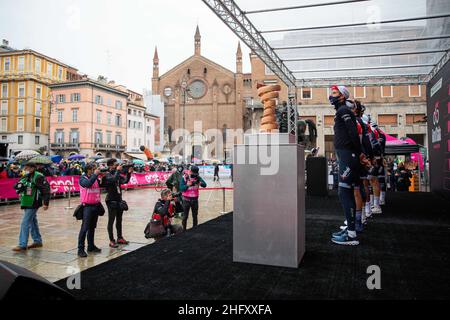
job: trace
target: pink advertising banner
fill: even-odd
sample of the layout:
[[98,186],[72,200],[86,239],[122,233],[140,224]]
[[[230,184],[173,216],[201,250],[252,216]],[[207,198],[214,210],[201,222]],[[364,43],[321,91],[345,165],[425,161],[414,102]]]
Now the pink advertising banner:
[[[49,182],[52,195],[53,194],[63,193],[68,191],[77,192],[80,190],[79,183],[79,176],[61,176],[59,177],[47,177],[47,181]],[[149,172],[145,173],[133,173],[128,184],[121,186],[124,188],[133,188],[145,185],[154,184],[159,181],[166,181],[171,174],[171,172]],[[13,186],[19,179],[0,179],[0,199],[18,199],[18,196]]]

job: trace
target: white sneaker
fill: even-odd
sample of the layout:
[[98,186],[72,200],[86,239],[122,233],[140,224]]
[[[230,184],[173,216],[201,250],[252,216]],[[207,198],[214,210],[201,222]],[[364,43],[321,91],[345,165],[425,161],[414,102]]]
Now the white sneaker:
[[346,230],[347,228],[347,226],[340,226],[340,230]]
[[372,213],[375,214],[381,214],[382,212],[382,211],[381,207],[377,206],[379,207],[375,207],[372,209]]

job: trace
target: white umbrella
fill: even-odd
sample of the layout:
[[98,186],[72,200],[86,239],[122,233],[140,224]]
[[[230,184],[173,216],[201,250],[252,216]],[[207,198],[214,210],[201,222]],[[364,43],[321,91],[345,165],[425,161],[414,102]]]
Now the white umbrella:
[[32,150],[25,150],[16,155],[15,160],[29,160],[35,157],[40,155],[41,154],[37,152]]

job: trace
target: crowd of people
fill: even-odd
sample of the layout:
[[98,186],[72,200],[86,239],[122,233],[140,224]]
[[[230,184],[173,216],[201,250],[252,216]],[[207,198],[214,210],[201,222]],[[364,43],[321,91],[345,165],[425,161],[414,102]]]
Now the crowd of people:
[[[130,243],[124,237],[122,228],[123,212],[128,210],[128,206],[122,197],[122,186],[129,182],[134,166],[126,163],[119,163],[117,159],[109,159],[106,163],[106,169],[95,162],[89,162],[79,166],[82,171],[79,181],[80,189],[80,204],[73,214],[77,219],[82,221],[78,238],[78,256],[82,258],[87,257],[89,253],[98,253],[102,250],[95,245],[95,233],[99,216],[103,216],[106,211],[101,202],[101,195],[102,189],[106,191],[105,203],[107,208],[108,217],[107,230],[109,238],[109,246],[113,248]],[[199,173],[199,167],[192,165],[178,165],[166,182],[167,188],[162,191],[160,199],[156,202],[149,225],[158,228],[158,233],[152,232],[149,227],[145,229],[145,236],[157,240],[166,237],[187,229],[188,214],[192,211],[193,227],[197,226],[198,222],[199,196],[199,188],[205,188],[207,184]],[[43,246],[43,241],[39,229],[37,214],[39,208],[48,209],[50,201],[50,186],[43,173],[38,170],[38,164],[27,162],[22,165],[20,178],[14,186],[19,196],[21,208],[24,212],[20,228],[19,243],[13,250],[19,252]],[[182,227],[172,223],[176,213],[182,213]],[[31,245],[27,245],[30,232],[33,241]],[[87,238],[87,253],[85,247]],[[168,165],[167,169],[173,167]],[[116,233],[114,235],[114,225]]]
[[[78,161],[62,160],[58,163],[46,164],[36,164],[36,170],[46,177],[69,176],[76,175],[80,176],[86,172],[86,165],[93,161]],[[19,178],[23,176],[24,167],[24,163],[15,160],[7,162],[8,161],[0,162],[0,179],[15,178]],[[122,162],[123,165],[133,165],[134,171],[139,173],[152,172],[168,172],[172,171],[175,165],[168,163],[156,163],[152,164],[148,163],[140,164],[142,163],[134,163],[128,160]],[[99,168],[106,170],[107,167],[106,162],[98,163]]]

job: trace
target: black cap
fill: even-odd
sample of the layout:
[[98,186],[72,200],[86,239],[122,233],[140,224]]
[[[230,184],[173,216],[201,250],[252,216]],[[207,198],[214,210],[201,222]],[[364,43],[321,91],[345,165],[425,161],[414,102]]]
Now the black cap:
[[192,167],[191,165],[190,171],[191,169],[192,173],[197,173],[198,175],[199,171],[199,168],[197,166],[193,165]]

